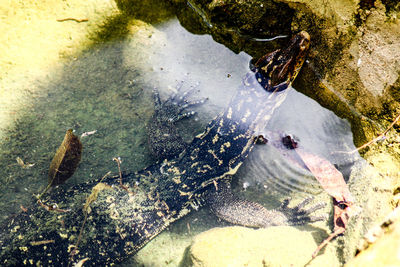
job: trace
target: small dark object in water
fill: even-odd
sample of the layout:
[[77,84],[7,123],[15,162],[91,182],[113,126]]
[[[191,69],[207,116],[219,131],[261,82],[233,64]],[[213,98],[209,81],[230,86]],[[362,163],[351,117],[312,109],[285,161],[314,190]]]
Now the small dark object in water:
[[294,149],[298,147],[298,144],[296,140],[289,135],[282,137],[282,142],[285,147],[289,149]]
[[268,143],[268,139],[267,139],[262,135],[260,135],[256,137],[256,144],[266,144]]

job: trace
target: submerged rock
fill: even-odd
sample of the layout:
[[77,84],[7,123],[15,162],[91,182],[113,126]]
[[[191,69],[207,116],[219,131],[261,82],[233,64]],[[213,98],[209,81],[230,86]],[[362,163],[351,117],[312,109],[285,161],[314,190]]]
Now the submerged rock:
[[317,257],[311,261],[311,255],[319,243],[324,237],[314,235],[313,228],[303,229],[286,226],[280,226],[257,230],[243,227],[233,226],[235,227],[215,228],[197,235],[194,239],[190,248],[187,252],[183,266],[209,267],[212,266],[315,266],[321,266],[328,262],[331,266],[340,266],[335,251],[332,246],[328,246],[324,251],[323,255]]

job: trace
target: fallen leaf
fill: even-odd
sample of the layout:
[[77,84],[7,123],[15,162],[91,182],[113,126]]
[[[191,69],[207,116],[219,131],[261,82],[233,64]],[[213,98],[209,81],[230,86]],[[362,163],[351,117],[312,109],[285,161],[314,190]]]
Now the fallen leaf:
[[58,149],[50,165],[49,172],[49,178],[48,180],[50,185],[53,186],[59,185],[65,182],[69,178],[73,175],[81,159],[82,145],[78,137],[74,134],[70,128],[66,133],[64,139],[62,143]]
[[327,245],[332,239],[339,235],[343,234],[346,230],[349,219],[357,213],[359,212],[360,208],[354,204],[354,199],[350,192],[341,172],[336,169],[334,165],[327,160],[319,156],[306,151],[302,148],[296,147],[294,149],[307,167],[319,182],[326,192],[333,198],[334,218],[334,227],[333,231],[317,248],[312,255],[312,259],[316,257],[321,249]]
[[265,133],[269,144],[273,146],[289,161],[294,165],[307,170],[311,172],[319,182],[325,191],[335,199],[340,204],[347,203],[349,204],[355,202],[350,192],[341,172],[337,170],[335,166],[326,159],[313,153],[309,152],[301,146],[299,145],[297,140],[290,136],[279,132],[271,132],[269,131]]
[[341,172],[336,169],[334,165],[327,160],[321,157],[306,151],[301,148],[295,148],[295,150],[307,167],[319,182],[326,192],[334,198],[337,202],[342,203],[353,203],[354,200],[350,192]]
[[324,158],[307,151],[303,148],[299,146],[298,141],[288,135],[282,135],[282,133],[267,132],[268,143],[278,149],[282,155],[295,165],[310,171],[319,182],[325,191],[333,198],[334,218],[334,230],[317,248],[312,255],[312,258],[315,258],[323,247],[327,245],[333,238],[345,232],[349,219],[353,216],[360,212],[361,208],[355,205],[354,204],[354,199],[350,192],[341,172],[337,170],[333,164]]

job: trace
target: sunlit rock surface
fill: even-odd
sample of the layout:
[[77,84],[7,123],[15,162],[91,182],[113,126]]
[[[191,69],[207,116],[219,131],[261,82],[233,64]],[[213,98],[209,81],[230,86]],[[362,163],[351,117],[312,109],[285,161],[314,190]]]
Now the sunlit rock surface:
[[220,266],[272,266],[322,266],[329,261],[329,266],[340,266],[334,251],[329,245],[324,251],[323,256],[319,256],[311,261],[311,255],[323,237],[310,235],[310,232],[313,232],[313,228],[305,229],[298,229],[291,227],[280,226],[257,230],[243,227],[235,227],[215,228],[197,235],[194,239],[192,244],[187,252],[185,264],[189,266],[203,267]]
[[389,214],[381,224],[374,227],[366,234],[363,244],[360,248],[361,252],[357,256],[357,257],[348,262],[345,266],[348,267],[375,266],[400,266],[400,258],[399,254],[400,248],[400,209],[396,208],[393,212]]

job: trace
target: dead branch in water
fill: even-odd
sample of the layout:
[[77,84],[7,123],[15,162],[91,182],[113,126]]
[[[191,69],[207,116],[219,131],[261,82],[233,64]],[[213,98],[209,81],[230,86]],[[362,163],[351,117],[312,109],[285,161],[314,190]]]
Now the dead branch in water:
[[114,156],[113,161],[116,161],[118,166],[119,174],[119,181],[121,188],[122,188],[127,191],[129,192],[128,187],[127,188],[124,184],[123,186],[122,179],[122,174],[120,164],[121,166],[121,161],[120,157],[115,157]]

